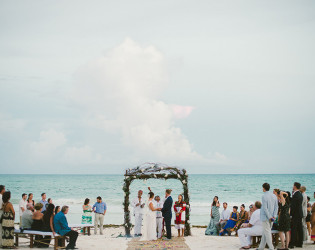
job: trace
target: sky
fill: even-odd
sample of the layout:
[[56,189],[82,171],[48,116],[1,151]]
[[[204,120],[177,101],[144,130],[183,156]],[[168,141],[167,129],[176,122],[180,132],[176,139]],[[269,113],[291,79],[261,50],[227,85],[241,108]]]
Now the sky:
[[315,173],[315,15],[315,1],[209,1],[82,1],[78,0],[56,1],[41,0],[23,1],[7,0],[0,3],[0,172],[6,174],[122,174],[125,168],[132,168],[147,162],[157,162],[188,169],[188,173],[210,174],[255,173]]

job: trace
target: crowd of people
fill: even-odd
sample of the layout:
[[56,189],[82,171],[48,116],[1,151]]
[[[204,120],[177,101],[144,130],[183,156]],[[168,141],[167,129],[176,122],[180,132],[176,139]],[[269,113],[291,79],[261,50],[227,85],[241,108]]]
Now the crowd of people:
[[275,188],[271,194],[270,189],[270,184],[264,183],[262,187],[264,194],[261,202],[257,201],[253,204],[249,206],[249,211],[246,211],[244,203],[240,206],[240,210],[238,213],[238,206],[233,206],[233,212],[228,211],[228,205],[225,201],[223,204],[223,210],[220,215],[219,211],[220,205],[219,198],[215,196],[212,203],[210,216],[211,220],[205,232],[206,235],[219,235],[221,236],[234,234],[239,236],[242,249],[247,249],[251,248],[252,242],[252,236],[262,236],[260,245],[258,249],[264,249],[266,244],[268,244],[269,249],[273,249],[271,230],[278,230],[282,245],[280,249],[285,249],[303,246],[303,242],[306,242],[310,238],[315,244],[315,202],[312,206],[309,202],[310,198],[305,194],[306,188],[296,181],[293,186],[292,196],[289,191],[282,191]]
[[[69,243],[65,249],[76,249],[76,243],[78,236],[78,232],[69,227],[69,226],[66,216],[69,210],[69,206],[55,206],[52,199],[50,198],[46,200],[46,194],[42,192],[40,201],[36,203],[33,199],[33,194],[31,193],[28,195],[23,192],[21,201],[19,203],[19,209],[20,229],[23,233],[24,230],[31,230],[47,232],[51,232],[55,236],[56,234],[69,237]],[[5,190],[5,185],[0,185],[0,236],[0,247],[10,249],[14,249],[14,223],[16,215],[13,205],[10,201],[11,197],[11,192]],[[99,195],[96,202],[92,207],[89,205],[90,201],[87,197],[83,205],[82,224],[92,224],[92,212],[95,212],[95,228],[94,233],[97,234],[98,228],[99,226],[100,234],[103,234],[103,222],[106,211],[106,204]],[[50,246],[51,236],[43,236],[37,235],[35,238],[35,247],[42,248],[46,248]]]
[[[219,213],[220,205],[218,196],[214,196],[211,208],[211,220],[205,232],[206,235],[213,235],[222,236],[234,234],[238,236],[241,244],[241,249],[250,249],[252,242],[252,236],[262,236],[260,244],[258,249],[264,249],[267,243],[269,249],[273,249],[272,238],[272,230],[278,230],[281,239],[282,249],[300,247],[310,238],[315,244],[315,204],[310,204],[310,198],[306,194],[306,187],[295,181],[292,193],[275,189],[271,193],[269,183],[263,183],[262,188],[264,193],[261,200],[249,206],[248,212],[245,205],[241,203],[240,212],[238,206],[233,206],[233,210],[229,211],[227,202],[223,202],[223,212]],[[139,190],[138,195],[131,204],[134,209],[133,213],[135,220],[134,233],[136,237],[142,236],[143,217],[149,216],[153,218],[147,226],[152,232],[152,239],[162,238],[164,227],[167,233],[167,239],[171,238],[171,227],[172,209],[175,214],[174,223],[180,237],[184,236],[186,216],[186,210],[190,207],[184,202],[182,194],[178,195],[178,200],[173,204],[170,188],[163,199],[156,195],[150,190],[148,202],[142,198],[143,191]],[[47,198],[45,193],[41,193],[41,200],[35,204],[32,193],[28,194],[23,193],[19,206],[20,229],[42,231],[69,237],[69,243],[66,249],[75,249],[78,233],[69,227],[66,216],[69,210],[68,206],[55,206],[51,198]],[[4,248],[14,248],[14,223],[16,215],[11,200],[11,192],[5,190],[5,186],[0,185],[0,245]],[[92,224],[92,214],[95,213],[94,224],[94,233],[97,234],[98,230],[103,234],[103,223],[107,208],[106,204],[99,195],[94,205],[90,206],[90,199],[86,198],[82,207],[82,224]],[[36,247],[48,247],[51,240],[51,236],[35,236]],[[145,212],[146,207],[149,212]]]

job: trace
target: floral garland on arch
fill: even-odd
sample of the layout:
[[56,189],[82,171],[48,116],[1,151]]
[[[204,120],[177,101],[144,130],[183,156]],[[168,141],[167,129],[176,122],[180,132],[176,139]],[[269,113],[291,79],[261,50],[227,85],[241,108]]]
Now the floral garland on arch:
[[[133,181],[138,179],[142,180],[146,180],[151,178],[168,180],[166,179],[176,179],[180,180],[183,185],[183,194],[187,207],[190,205],[189,200],[190,200],[188,186],[188,175],[186,170],[181,168],[175,167],[171,167],[165,164],[159,163],[145,163],[132,169],[127,169],[124,175],[125,176],[123,188],[124,194],[124,204],[123,202],[124,210],[124,221],[125,233],[128,238],[131,234],[130,233],[132,227],[129,208],[130,202],[129,198],[130,194],[130,186]],[[185,236],[191,235],[190,223],[189,219],[190,217],[189,208],[186,212],[185,229]]]

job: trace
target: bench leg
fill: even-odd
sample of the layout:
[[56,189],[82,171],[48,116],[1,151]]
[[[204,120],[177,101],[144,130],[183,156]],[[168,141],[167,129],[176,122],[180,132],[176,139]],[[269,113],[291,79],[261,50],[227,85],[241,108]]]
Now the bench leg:
[[34,236],[32,235],[30,235],[30,248],[33,248],[34,238]]
[[91,235],[90,230],[91,227],[87,227],[88,235],[89,237]]
[[54,240],[54,250],[57,250],[58,248],[58,237],[55,237]]
[[62,247],[65,247],[65,240],[66,240],[64,236],[62,239]]
[[15,245],[18,246],[19,244],[19,237],[17,233],[15,236]]
[[82,231],[83,229],[83,235],[85,235],[86,231],[86,227],[83,227]]

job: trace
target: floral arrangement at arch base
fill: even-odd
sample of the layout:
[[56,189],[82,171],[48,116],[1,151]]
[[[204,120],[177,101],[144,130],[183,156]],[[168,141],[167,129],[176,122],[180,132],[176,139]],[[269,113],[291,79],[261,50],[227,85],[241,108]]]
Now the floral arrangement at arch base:
[[[168,180],[166,179],[178,179],[183,185],[183,194],[184,200],[189,208],[190,204],[189,199],[190,201],[188,186],[188,175],[186,170],[181,168],[175,167],[171,167],[165,164],[157,163],[146,163],[131,169],[127,169],[124,175],[125,176],[123,188],[124,194],[124,201],[123,205],[124,209],[124,220],[125,234],[127,238],[131,236],[130,232],[132,227],[129,207],[130,203],[129,197],[130,195],[130,187],[131,183],[135,180],[146,180],[151,178]],[[191,229],[189,220],[190,218],[190,209],[186,209],[185,232],[185,236],[191,235]]]

